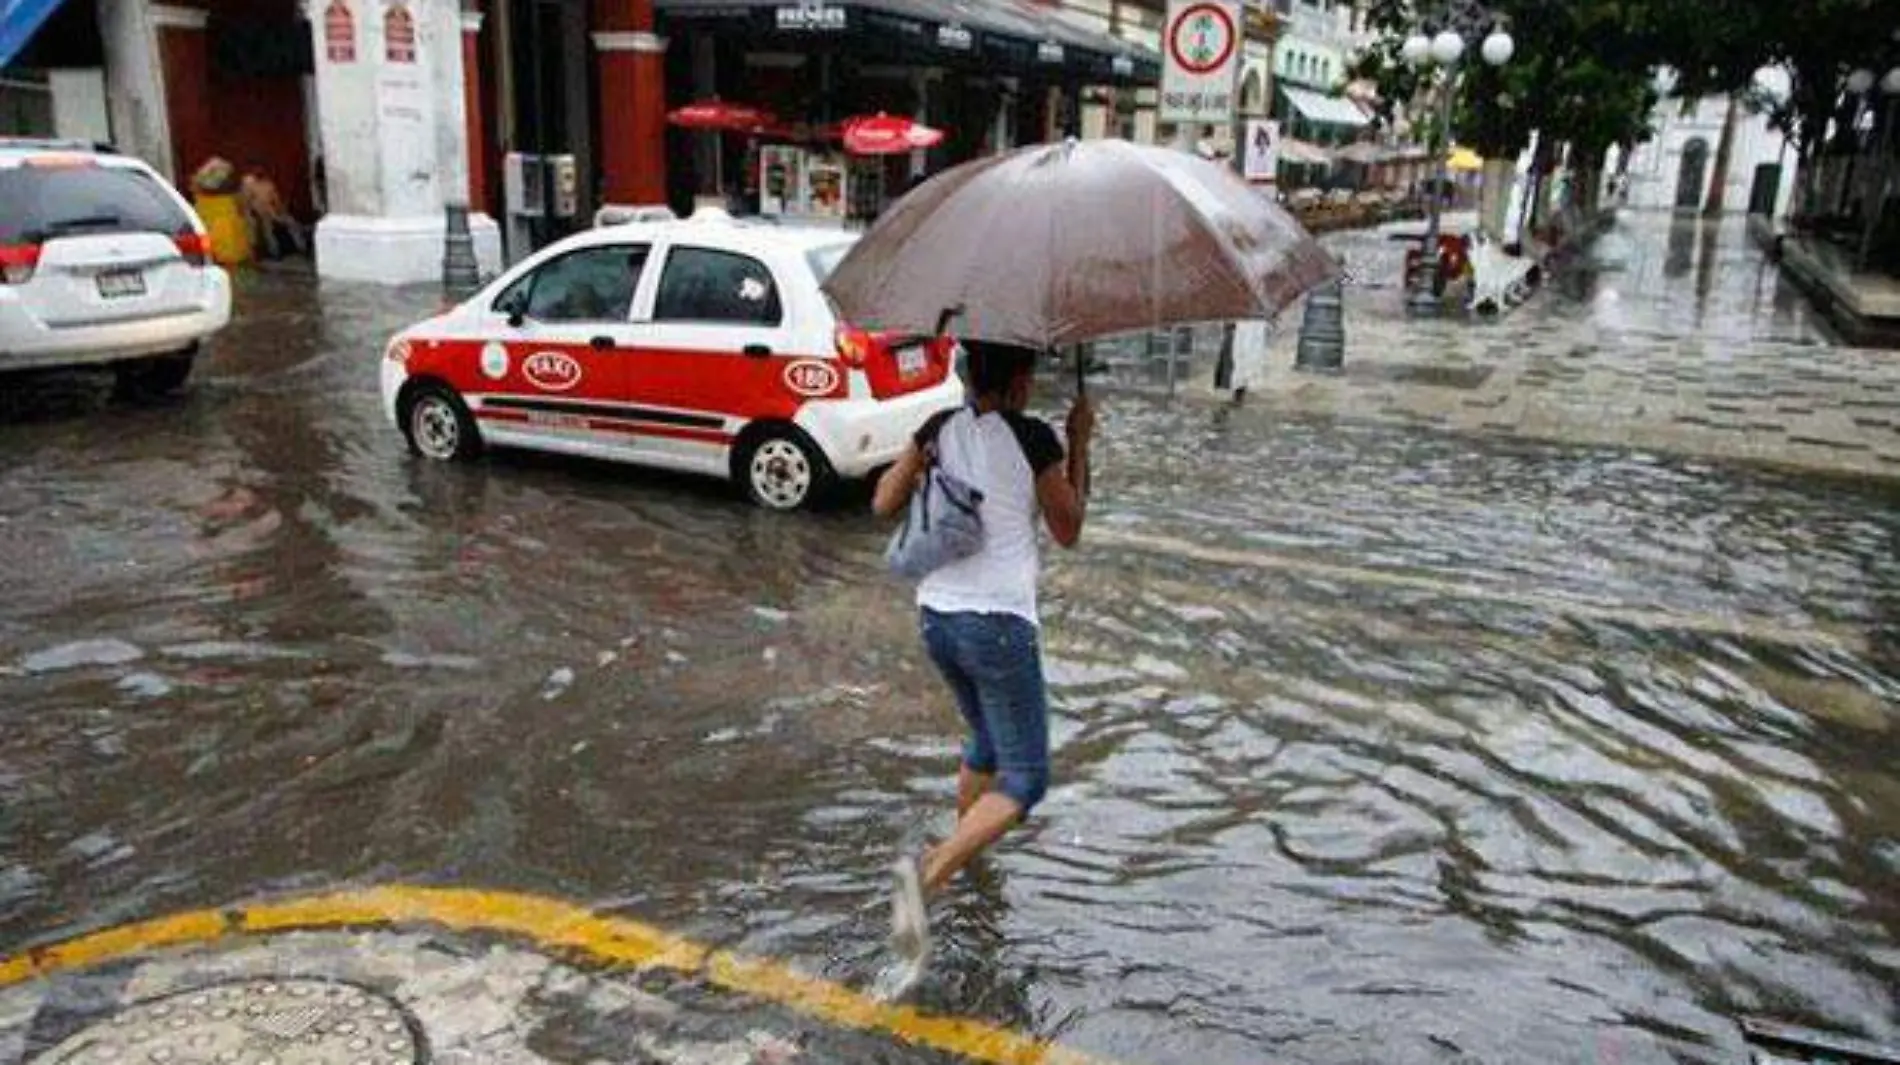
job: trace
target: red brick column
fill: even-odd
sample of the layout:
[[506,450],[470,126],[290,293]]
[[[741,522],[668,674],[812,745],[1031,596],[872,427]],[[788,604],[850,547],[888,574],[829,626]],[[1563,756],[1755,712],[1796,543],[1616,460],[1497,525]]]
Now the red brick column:
[[488,211],[487,167],[488,148],[482,102],[482,70],[480,36],[484,18],[483,12],[477,6],[465,6],[461,15],[464,95],[469,208],[476,213]]
[[209,52],[206,30],[208,14],[202,7],[186,3],[153,3],[150,15],[158,36],[160,61],[173,160],[174,182],[182,188],[188,188],[192,174],[215,150],[211,104]]
[[656,35],[652,0],[597,0],[594,41],[599,63],[601,155],[606,202],[624,204],[660,204],[666,202],[664,53],[667,43]]

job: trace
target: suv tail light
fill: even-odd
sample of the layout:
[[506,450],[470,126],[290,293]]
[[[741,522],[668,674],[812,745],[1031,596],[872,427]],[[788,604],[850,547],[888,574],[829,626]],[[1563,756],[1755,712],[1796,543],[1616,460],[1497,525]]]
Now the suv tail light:
[[40,258],[42,248],[35,244],[19,245],[0,245],[0,282],[9,285],[22,285],[31,280]]
[[187,264],[194,267],[206,267],[210,257],[210,243],[206,235],[193,232],[182,232],[175,236],[176,247]]

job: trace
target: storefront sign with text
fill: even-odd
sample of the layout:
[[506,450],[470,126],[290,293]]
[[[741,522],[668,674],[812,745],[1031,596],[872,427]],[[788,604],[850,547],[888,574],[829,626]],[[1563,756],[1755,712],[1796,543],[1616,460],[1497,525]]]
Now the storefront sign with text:
[[937,44],[941,49],[970,52],[974,47],[974,34],[964,26],[953,24],[947,24],[937,27]]
[[846,9],[836,6],[819,4],[784,5],[776,9],[776,25],[779,31],[798,32],[840,32],[846,30],[848,21]]

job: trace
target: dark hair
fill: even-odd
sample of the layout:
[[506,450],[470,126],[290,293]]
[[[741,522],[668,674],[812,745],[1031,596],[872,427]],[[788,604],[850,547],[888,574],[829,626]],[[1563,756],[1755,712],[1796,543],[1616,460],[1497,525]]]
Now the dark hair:
[[975,395],[997,395],[1006,391],[1019,376],[1032,370],[1036,354],[1033,349],[1012,345],[967,339],[961,343],[969,355],[969,386]]

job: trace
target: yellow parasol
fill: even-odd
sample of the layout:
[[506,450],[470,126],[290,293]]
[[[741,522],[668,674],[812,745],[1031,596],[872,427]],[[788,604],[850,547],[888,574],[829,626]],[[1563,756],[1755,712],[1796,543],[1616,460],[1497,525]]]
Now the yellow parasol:
[[1452,151],[1447,160],[1448,169],[1455,171],[1470,172],[1482,170],[1484,165],[1484,159],[1471,149],[1464,147],[1457,147]]

